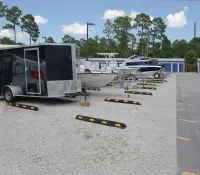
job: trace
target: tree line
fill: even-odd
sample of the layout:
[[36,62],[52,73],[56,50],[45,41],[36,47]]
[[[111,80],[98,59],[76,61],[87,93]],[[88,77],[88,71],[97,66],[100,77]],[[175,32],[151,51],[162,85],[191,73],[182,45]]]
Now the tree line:
[[32,40],[33,41],[36,42],[39,37],[40,31],[39,33],[39,28],[35,21],[34,17],[30,14],[25,14],[27,15],[22,16],[22,11],[18,8],[20,7],[15,6],[8,8],[6,4],[5,6],[1,0],[0,2],[0,18],[6,17],[5,18],[8,23],[3,26],[2,28],[5,29],[13,30],[14,34],[14,41],[9,39],[10,38],[5,37],[1,39],[0,40],[1,44],[24,44],[22,43],[17,43],[17,35],[16,28],[19,27],[20,27],[21,31],[26,33],[29,35],[30,41],[30,45]]
[[[167,27],[164,22],[162,18],[158,17],[151,19],[149,15],[144,13],[139,13],[133,20],[130,16],[118,17],[114,21],[106,20],[104,24],[103,37],[97,36],[90,38],[88,44],[90,57],[99,57],[98,52],[115,52],[119,53],[119,57],[128,57],[134,55],[144,56],[148,56],[154,58],[186,58],[188,51],[190,56],[195,57],[193,60],[197,57],[200,58],[200,37],[196,38],[196,54],[194,51],[194,38],[188,42],[183,39],[172,42],[169,40],[165,33]],[[23,32],[29,33],[30,39],[30,43],[32,41],[36,42],[40,34],[38,25],[36,23],[33,16],[31,14],[27,14],[22,17],[22,11],[18,7],[14,6],[9,8],[0,1],[0,17],[5,17],[8,22],[2,29],[9,29],[13,30],[14,34],[14,41],[6,37],[0,39],[1,44],[24,44],[22,43],[17,43],[16,38],[16,27],[19,26]],[[85,38],[77,39],[69,35],[64,35],[62,39],[62,43],[70,43],[77,44],[80,48],[80,56],[85,58],[86,54],[86,44],[87,42]],[[55,43],[55,42],[52,36],[45,38],[45,43]]]
[[[119,17],[112,22],[109,20],[106,21],[104,25],[105,27],[103,33],[106,35],[102,37],[96,36],[89,38],[89,57],[99,57],[96,52],[118,52],[120,57],[128,57],[132,55],[147,56],[155,58],[184,58],[187,52],[192,49],[194,50],[194,38],[189,41],[189,42],[183,39],[171,42],[167,37],[165,33],[166,26],[163,20],[159,17],[151,20],[147,14],[142,13],[138,14],[134,20],[127,16],[123,17]],[[65,35],[62,39],[62,43],[74,43],[80,46],[80,55],[85,58],[86,52],[86,39],[84,38],[78,40],[73,37],[69,35]],[[200,58],[200,36],[196,40],[196,56]]]

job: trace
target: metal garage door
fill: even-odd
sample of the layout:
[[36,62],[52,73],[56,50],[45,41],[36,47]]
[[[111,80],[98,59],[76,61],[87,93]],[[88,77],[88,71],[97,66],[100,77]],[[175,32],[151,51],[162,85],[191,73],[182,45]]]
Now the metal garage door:
[[177,63],[173,63],[173,72],[178,72],[178,64]]
[[162,63],[164,66],[164,70],[167,72],[171,72],[171,63]]
[[179,63],[179,72],[184,72],[184,65],[181,63]]

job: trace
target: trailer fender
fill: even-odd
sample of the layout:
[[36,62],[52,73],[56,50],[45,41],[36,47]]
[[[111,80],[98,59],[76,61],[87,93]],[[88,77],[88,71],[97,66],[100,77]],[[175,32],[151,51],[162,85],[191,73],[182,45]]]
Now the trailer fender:
[[20,95],[23,95],[23,91],[22,90],[19,86],[10,85],[6,85],[2,88],[1,93],[2,95],[5,88],[9,88],[12,92],[13,93],[13,97]]

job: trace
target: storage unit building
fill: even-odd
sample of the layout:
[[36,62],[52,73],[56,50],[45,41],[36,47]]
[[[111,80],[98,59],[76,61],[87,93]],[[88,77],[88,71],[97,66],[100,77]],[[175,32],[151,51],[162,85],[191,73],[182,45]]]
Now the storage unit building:
[[170,72],[185,72],[185,59],[183,58],[157,58],[159,63],[164,65],[164,67],[165,71]]
[[[164,66],[165,71],[170,72],[185,72],[185,59],[183,58],[154,58],[157,59],[159,64],[163,64]],[[89,58],[89,61],[96,62],[100,63],[99,64],[99,68],[103,67],[106,63],[107,62],[109,62],[112,58]],[[123,63],[126,59],[124,58],[113,58],[113,59],[117,61],[118,66]]]

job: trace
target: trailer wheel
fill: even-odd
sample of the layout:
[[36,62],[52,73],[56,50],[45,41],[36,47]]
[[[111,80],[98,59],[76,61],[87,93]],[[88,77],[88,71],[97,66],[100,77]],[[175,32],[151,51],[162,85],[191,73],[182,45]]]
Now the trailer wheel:
[[85,69],[85,72],[88,73],[92,73],[90,69]]
[[13,93],[12,92],[10,88],[5,88],[3,92],[4,100],[8,103],[14,101]]
[[160,78],[160,74],[159,73],[155,73],[154,76],[155,79],[159,79]]

